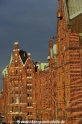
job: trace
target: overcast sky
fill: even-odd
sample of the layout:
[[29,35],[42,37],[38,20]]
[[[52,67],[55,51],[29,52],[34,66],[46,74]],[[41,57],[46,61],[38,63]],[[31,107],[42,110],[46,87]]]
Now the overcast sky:
[[24,50],[31,53],[31,57],[33,61],[36,61],[47,62],[48,48],[49,38],[55,36],[56,34],[57,26],[57,22],[56,13],[58,9],[58,0],[0,0],[0,59],[0,90],[2,87],[2,71],[10,61],[10,56],[13,51],[14,43],[15,41],[19,42],[19,46],[21,50]]

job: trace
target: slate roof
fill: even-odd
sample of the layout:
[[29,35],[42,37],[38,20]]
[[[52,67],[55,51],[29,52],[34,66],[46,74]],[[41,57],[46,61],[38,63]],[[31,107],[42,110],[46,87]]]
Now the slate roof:
[[22,61],[24,65],[28,57],[27,56],[27,52],[22,50],[21,51],[20,49],[19,54],[22,60]]

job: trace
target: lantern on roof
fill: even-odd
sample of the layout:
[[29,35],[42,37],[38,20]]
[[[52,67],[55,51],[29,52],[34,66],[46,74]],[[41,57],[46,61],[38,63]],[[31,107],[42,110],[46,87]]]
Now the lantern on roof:
[[63,11],[59,10],[57,12],[57,18],[62,18],[62,12]]

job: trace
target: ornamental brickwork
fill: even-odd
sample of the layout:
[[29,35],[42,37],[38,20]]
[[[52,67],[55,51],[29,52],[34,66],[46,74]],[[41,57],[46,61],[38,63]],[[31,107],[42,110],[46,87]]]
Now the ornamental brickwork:
[[[66,12],[66,7],[67,1],[63,0],[59,0],[59,10],[57,14],[58,20],[57,35],[56,39],[57,47],[57,116],[58,120],[65,120],[67,124],[71,124],[82,123],[80,122],[81,120],[82,111],[81,104],[82,100],[81,99],[82,85],[81,87],[82,82],[82,78],[81,73],[82,73],[81,68],[82,68],[81,61],[82,58],[81,53],[81,46],[80,41],[81,43],[81,39],[80,35],[81,35],[80,25],[79,23],[75,23],[77,18],[78,22],[82,20],[80,20],[78,19],[78,15],[76,18],[72,19],[69,19]],[[72,1],[71,2],[72,4]]]
[[[13,55],[11,55],[10,63],[7,66],[3,71],[3,93],[5,106],[4,107],[4,122],[9,123],[14,123],[19,119],[24,121],[29,120],[52,120],[52,118],[54,118],[55,113],[53,107],[54,109],[54,100],[53,102],[54,96],[54,86],[55,82],[54,78],[55,72],[55,66],[54,62],[55,53],[53,57],[53,46],[55,47],[53,43],[52,42],[52,46],[49,45],[49,50],[48,61],[47,63],[33,62],[31,58],[31,54],[30,53],[26,53],[26,51],[23,51],[19,49],[19,45],[18,42],[15,42],[14,45]],[[53,41],[52,40],[52,39],[50,39],[49,44]],[[53,112],[52,110],[53,108]]]
[[34,78],[35,68],[34,64],[31,59],[30,53],[26,54],[26,52],[25,51],[21,51],[20,52],[18,43],[15,43],[14,46],[13,54],[10,61],[9,66],[8,64],[7,68],[2,72],[6,74],[4,75],[3,76],[3,81],[4,85],[3,89],[4,93],[5,108],[4,112],[5,116],[4,118],[5,122],[6,122],[10,123],[15,121],[19,119],[24,120],[28,119],[27,118],[31,120],[36,118],[35,110],[36,110],[35,102],[36,104],[35,97],[35,82]]
[[3,90],[1,90],[0,93],[0,121],[3,121],[4,115],[4,101]]
[[[4,116],[4,121],[8,123],[14,123],[17,119],[24,120],[36,120],[47,121],[56,120],[61,121],[61,120],[65,121],[65,124],[81,124],[82,122],[82,97],[81,99],[82,93],[82,33],[81,22],[82,17],[81,8],[80,6],[80,10],[77,14],[75,7],[73,10],[73,6],[79,8],[81,1],[82,0],[78,0],[80,4],[76,4],[72,5],[75,0],[73,0],[73,2],[70,0],[58,0],[59,5],[57,15],[58,20],[57,25],[57,33],[55,38],[50,38],[49,43],[48,57],[47,58],[48,62],[47,63],[37,62],[33,62],[32,57],[31,59],[31,54],[19,49],[19,45],[16,41],[14,45],[13,55],[11,55],[11,58],[9,63],[5,69],[3,71],[3,92],[2,103],[1,103],[1,98],[0,101],[1,105],[3,106]],[[56,40],[56,44],[53,44],[54,39]],[[3,102],[6,105],[2,105]]]

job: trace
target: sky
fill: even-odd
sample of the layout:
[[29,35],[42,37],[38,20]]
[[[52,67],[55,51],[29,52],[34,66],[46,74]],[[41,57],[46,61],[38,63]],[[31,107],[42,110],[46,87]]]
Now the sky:
[[[2,71],[6,66],[9,63],[11,54],[12,52],[13,54],[14,42],[19,42],[19,47],[22,51],[23,50],[27,51],[27,53],[31,53],[31,59],[34,61],[47,62],[48,51],[49,39],[51,37],[56,36],[57,24],[57,19],[56,15],[58,8],[58,0],[0,0],[0,89],[4,88],[3,87],[2,76]],[[55,41],[54,42],[55,44]]]

